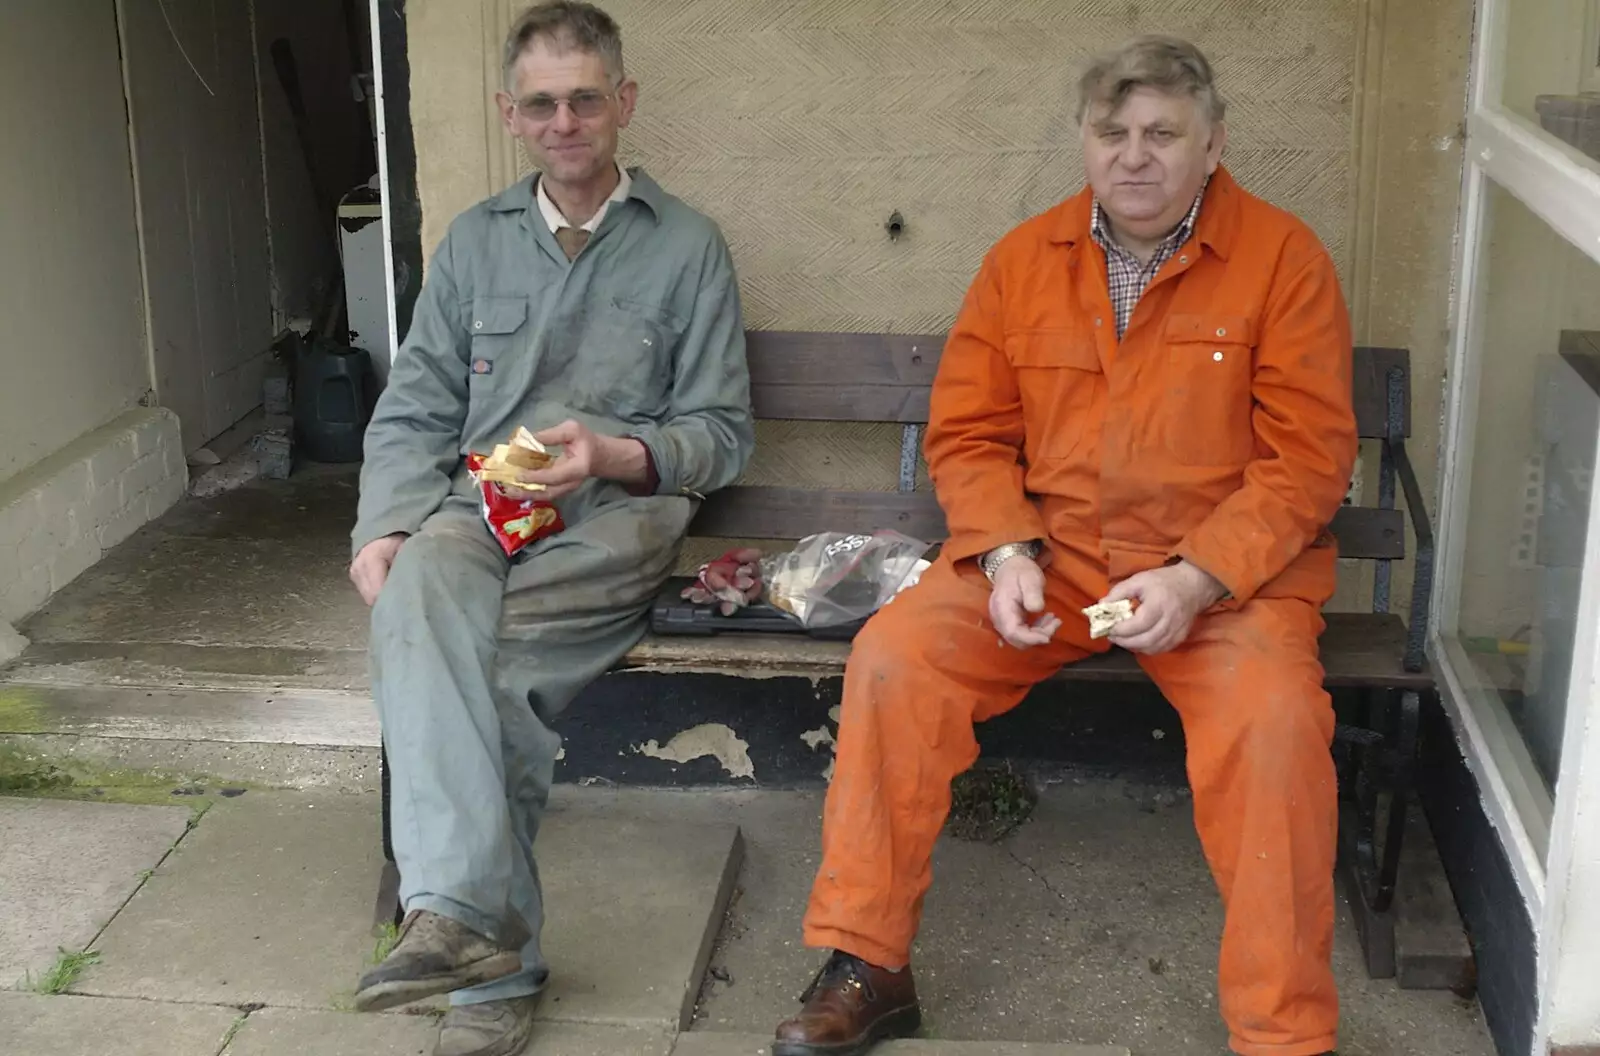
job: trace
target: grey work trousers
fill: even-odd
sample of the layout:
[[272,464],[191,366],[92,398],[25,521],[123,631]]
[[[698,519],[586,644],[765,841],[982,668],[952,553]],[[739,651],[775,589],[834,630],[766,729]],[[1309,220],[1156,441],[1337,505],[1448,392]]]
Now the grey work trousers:
[[524,947],[521,974],[451,994],[452,1004],[468,1004],[536,993],[549,974],[539,947],[544,905],[532,847],[551,786],[560,739],[550,725],[579,692],[619,660],[644,634],[650,600],[671,573],[693,510],[689,500],[676,497],[631,498],[613,485],[597,485],[560,504],[569,527],[508,560],[484,524],[476,498],[454,493],[400,549],[372,611],[370,650],[373,689],[391,772],[391,833],[405,910],[427,909],[498,940],[518,913],[533,936]]

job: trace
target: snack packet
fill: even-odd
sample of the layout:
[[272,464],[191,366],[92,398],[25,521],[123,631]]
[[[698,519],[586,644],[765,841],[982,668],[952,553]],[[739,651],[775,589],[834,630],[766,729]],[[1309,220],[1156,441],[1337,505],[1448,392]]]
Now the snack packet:
[[565,529],[555,504],[535,498],[544,485],[519,483],[516,476],[521,470],[544,468],[555,460],[525,428],[519,428],[510,443],[498,445],[489,456],[470,452],[466,463],[480,491],[481,507],[485,521],[504,553],[510,557],[531,543]]

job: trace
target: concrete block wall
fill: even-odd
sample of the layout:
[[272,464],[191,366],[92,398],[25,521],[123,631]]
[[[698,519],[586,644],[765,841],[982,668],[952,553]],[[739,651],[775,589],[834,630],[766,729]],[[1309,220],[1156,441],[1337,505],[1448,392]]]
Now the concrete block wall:
[[99,560],[103,554],[176,503],[187,488],[187,472],[177,416],[166,408],[137,408],[86,435],[0,484],[0,623],[16,623],[42,606],[51,596]]

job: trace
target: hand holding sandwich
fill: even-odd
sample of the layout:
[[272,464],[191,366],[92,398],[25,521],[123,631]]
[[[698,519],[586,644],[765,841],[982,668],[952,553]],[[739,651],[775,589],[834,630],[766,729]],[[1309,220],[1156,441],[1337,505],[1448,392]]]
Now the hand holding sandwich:
[[563,453],[547,467],[520,471],[517,475],[521,483],[542,486],[541,498],[553,501],[572,492],[585,481],[592,478],[604,479],[628,485],[639,485],[648,478],[648,461],[644,444],[636,439],[601,436],[576,420],[569,420],[534,435],[541,445],[561,445]]

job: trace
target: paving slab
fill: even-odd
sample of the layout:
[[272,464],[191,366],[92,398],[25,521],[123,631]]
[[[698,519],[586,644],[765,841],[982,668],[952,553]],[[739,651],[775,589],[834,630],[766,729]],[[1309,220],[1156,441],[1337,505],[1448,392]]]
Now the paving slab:
[[[896,1040],[882,1044],[872,1050],[874,1056],[1130,1056],[1129,1050],[1124,1047],[1051,1043],[960,1041],[918,1038]],[[770,1035],[695,1032],[681,1035],[671,1056],[768,1056],[772,1039]]]
[[231,1009],[130,1000],[26,994],[0,993],[0,1056],[215,1056],[238,1013]]
[[743,841],[737,824],[705,816],[705,811],[679,812],[687,797],[671,792],[619,792],[558,788],[537,843],[537,855],[547,891],[547,923],[542,944],[553,973],[540,1013],[544,1018],[684,1030],[692,1022],[695,1000],[742,861]]
[[[355,1056],[383,1053],[387,1056],[429,1056],[439,1030],[436,1016],[399,1015],[365,1015],[337,1012],[293,1010],[268,1008],[250,1015],[221,1056]],[[672,1035],[660,1031],[579,1024],[541,1023],[523,1056],[667,1056],[672,1047]]]
[[250,1014],[220,1056],[276,1056],[293,1053],[302,1056],[363,1056],[379,1052],[396,1056],[430,1056],[439,1029],[436,1017],[409,1015],[363,1015],[355,1013],[268,1008]]
[[378,800],[369,795],[252,792],[217,804],[115,920],[97,944],[103,960],[87,972],[78,990],[85,993],[234,1005],[251,1003],[295,1007],[330,1007],[341,993],[349,993],[374,943],[370,933],[372,884],[381,860]]
[[[371,907],[381,863],[378,799],[370,795],[252,792],[218,804],[101,937],[103,960],[85,975],[80,992],[189,1001],[311,1009],[344,1007],[372,950]],[[675,810],[691,799],[670,793],[561,789],[554,797],[537,845],[549,912],[543,943],[554,974],[540,1014],[548,1020],[648,1027],[664,1032],[687,1024],[739,864],[740,835],[736,824],[709,816],[705,809]]]
[[22,987],[24,974],[39,975],[55,962],[58,948],[81,950],[88,945],[140,884],[143,871],[154,868],[184,832],[190,815],[186,808],[0,797],[0,932],[0,988]]

